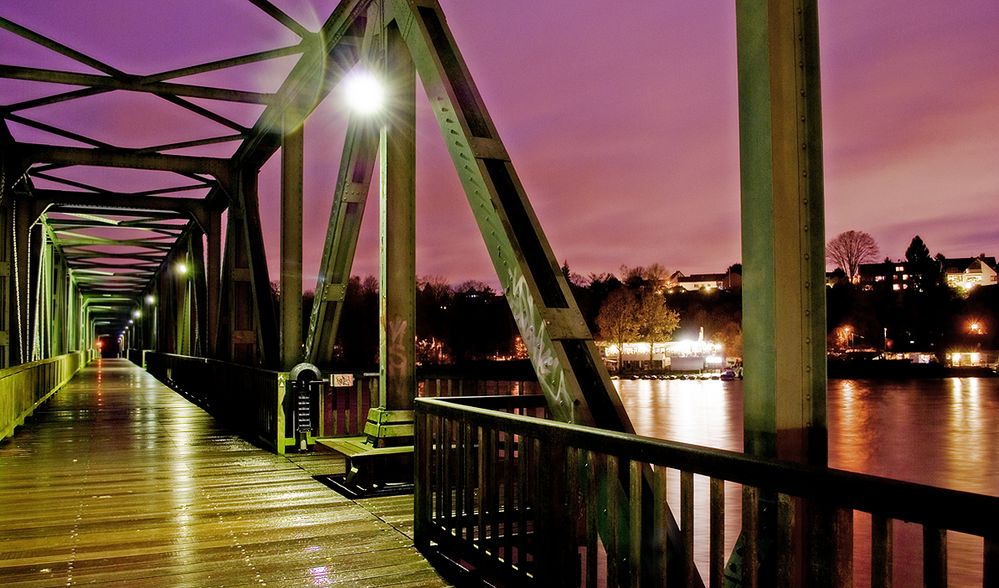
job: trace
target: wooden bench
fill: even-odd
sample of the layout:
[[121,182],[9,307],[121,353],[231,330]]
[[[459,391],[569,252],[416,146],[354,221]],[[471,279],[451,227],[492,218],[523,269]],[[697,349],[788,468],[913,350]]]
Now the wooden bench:
[[317,442],[338,452],[347,457],[347,474],[343,484],[362,488],[370,485],[378,478],[372,475],[382,464],[372,462],[386,461],[392,456],[413,455],[414,445],[407,445],[383,447],[375,447],[367,436],[325,439],[316,439]]

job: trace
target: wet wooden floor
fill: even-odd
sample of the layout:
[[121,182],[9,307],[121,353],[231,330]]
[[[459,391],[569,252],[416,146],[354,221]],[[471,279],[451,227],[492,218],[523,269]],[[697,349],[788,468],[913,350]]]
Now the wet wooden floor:
[[406,525],[406,498],[365,501],[363,506],[333,492],[291,461],[256,448],[219,428],[211,417],[125,360],[104,360],[87,368],[45,405],[10,440],[0,443],[0,586],[359,586],[441,586],[445,584],[411,544],[411,511]]

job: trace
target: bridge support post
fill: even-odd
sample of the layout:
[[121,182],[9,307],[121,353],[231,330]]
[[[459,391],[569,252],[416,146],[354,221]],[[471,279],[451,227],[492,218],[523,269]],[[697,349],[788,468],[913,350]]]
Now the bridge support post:
[[[745,354],[745,451],[758,456],[822,465],[827,461],[826,394],[824,212],[817,9],[816,0],[760,0],[737,3],[743,272],[743,330]],[[794,516],[778,516],[778,497],[769,497],[760,513],[760,527],[765,535],[761,544],[775,546],[761,555],[761,581],[775,574],[788,585],[840,585],[849,578],[848,551],[843,553],[845,533],[836,513],[822,511],[821,505],[796,505]],[[818,554],[817,535],[835,539]],[[793,546],[790,554],[777,554],[777,545]],[[793,520],[788,529],[778,529],[780,521]],[[822,528],[810,541],[808,529]]]
[[281,316],[280,345],[281,369],[287,371],[300,361],[302,340],[302,265],[303,247],[302,242],[303,157],[303,133],[304,123],[298,115],[286,113],[284,120],[284,132],[281,154],[282,173],[281,184],[280,312]]
[[[205,303],[207,310],[207,345],[205,355],[212,357],[217,353],[220,303],[221,257],[221,212],[212,209],[208,214],[207,241],[207,252],[206,281],[207,299]],[[152,344],[155,345],[155,340],[151,338]],[[155,331],[154,326],[151,331]]]
[[[409,432],[404,438],[411,444],[413,431],[412,408],[416,392],[415,375],[415,156],[415,70],[412,59],[395,22],[382,25],[378,41],[382,44],[387,92],[386,100],[387,108],[381,133],[380,150],[380,367],[379,381],[380,406],[369,415],[369,423],[393,422],[397,425],[386,430]],[[375,432],[379,444],[384,444],[385,428],[379,426]]]

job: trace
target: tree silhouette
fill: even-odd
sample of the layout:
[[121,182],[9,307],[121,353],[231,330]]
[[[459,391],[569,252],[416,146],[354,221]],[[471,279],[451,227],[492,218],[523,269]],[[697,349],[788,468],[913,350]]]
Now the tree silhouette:
[[919,235],[915,235],[906,250],[905,255],[906,260],[911,263],[918,264],[929,262],[931,258],[930,255],[929,250]]
[[915,235],[906,250],[905,257],[910,266],[910,272],[913,278],[913,284],[918,291],[923,292],[937,284],[940,271],[940,266],[931,256],[928,248],[919,235]]
[[880,253],[878,246],[874,239],[867,232],[850,230],[839,234],[826,244],[826,257],[829,262],[843,269],[851,280],[857,275],[859,264],[876,261]]

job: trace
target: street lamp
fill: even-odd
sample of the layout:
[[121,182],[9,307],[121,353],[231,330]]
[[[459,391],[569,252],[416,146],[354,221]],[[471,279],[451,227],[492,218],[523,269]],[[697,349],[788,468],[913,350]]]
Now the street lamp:
[[148,293],[145,297],[145,303],[150,306],[154,305],[156,300],[154,295]]
[[364,70],[359,70],[351,73],[344,82],[344,93],[345,99],[350,108],[363,115],[371,115],[381,110],[385,101],[385,89],[381,81],[371,72]]
[[182,262],[176,262],[175,269],[178,274],[182,276],[188,274],[188,267],[186,263]]

